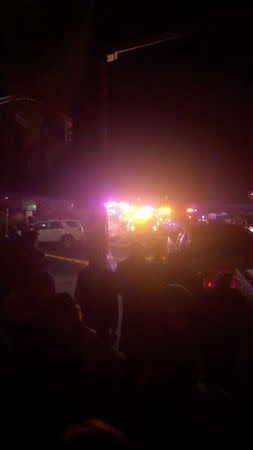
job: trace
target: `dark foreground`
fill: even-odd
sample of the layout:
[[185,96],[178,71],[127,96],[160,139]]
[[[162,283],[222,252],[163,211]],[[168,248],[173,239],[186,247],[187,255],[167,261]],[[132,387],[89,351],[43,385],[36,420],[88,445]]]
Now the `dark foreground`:
[[[219,279],[212,289],[206,290],[195,284],[194,290],[184,283],[187,261],[182,260],[175,266],[157,257],[155,261],[147,263],[144,252],[137,243],[131,250],[127,259],[119,264],[115,272],[101,267],[87,268],[84,263],[46,258],[26,242],[18,239],[14,241],[1,241],[0,359],[1,436],[3,448],[11,449],[21,447],[28,449],[123,449],[132,448],[147,449],[192,446],[196,449],[247,448],[252,447],[251,419],[253,384],[253,310],[241,293],[227,283],[226,278]],[[57,254],[61,258],[78,259],[86,256],[79,253]],[[58,292],[68,290],[73,293],[77,276],[75,296]]]

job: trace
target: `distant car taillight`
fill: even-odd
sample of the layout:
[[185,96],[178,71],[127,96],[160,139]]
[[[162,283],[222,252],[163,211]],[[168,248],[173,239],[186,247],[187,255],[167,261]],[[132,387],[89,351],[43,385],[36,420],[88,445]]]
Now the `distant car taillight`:
[[231,278],[230,287],[231,289],[235,289],[239,290],[241,286],[241,284],[239,280],[234,276],[233,276],[232,280]]
[[207,289],[214,288],[215,286],[215,282],[213,280],[207,279],[205,278],[202,283],[202,287],[205,289]]
[[217,274],[217,273],[213,271],[207,272],[201,274],[202,282],[202,288],[206,289],[210,289],[215,287],[215,281]]

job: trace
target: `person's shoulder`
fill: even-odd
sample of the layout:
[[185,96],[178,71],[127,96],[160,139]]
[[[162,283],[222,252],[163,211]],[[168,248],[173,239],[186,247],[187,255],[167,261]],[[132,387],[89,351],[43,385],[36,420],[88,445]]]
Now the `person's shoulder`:
[[110,280],[114,279],[115,275],[115,271],[114,271],[109,268],[105,268],[104,271],[104,276],[109,280]]
[[86,267],[82,268],[79,272],[77,277],[77,281],[79,282],[86,279],[90,276],[90,271],[89,267]]
[[118,263],[117,267],[115,271],[116,273],[122,270],[123,268],[123,270],[129,266],[129,262],[127,258],[125,259],[124,259],[119,262]]

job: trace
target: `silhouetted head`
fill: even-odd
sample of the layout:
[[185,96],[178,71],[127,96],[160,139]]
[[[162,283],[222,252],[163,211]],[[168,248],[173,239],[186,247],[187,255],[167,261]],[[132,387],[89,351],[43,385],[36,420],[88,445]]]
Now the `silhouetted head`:
[[107,262],[105,253],[100,249],[96,251],[96,249],[89,249],[89,253],[88,257],[89,263],[89,268],[100,270],[105,269],[107,266]]
[[31,246],[27,245],[22,239],[15,241],[7,239],[2,239],[0,242],[0,252],[1,256],[0,265],[0,283],[1,289],[5,291],[6,293],[14,291],[24,295],[29,295],[32,279],[45,271],[46,267],[45,260],[42,254]]
[[113,427],[99,420],[87,420],[83,424],[67,428],[65,432],[58,448],[60,449],[73,450],[126,450],[131,448],[127,440],[123,434]]
[[146,346],[148,349],[148,359],[150,362],[151,371],[157,369],[161,376],[161,380],[164,379],[163,374],[172,378],[181,382],[189,377],[188,381],[190,382],[194,360],[193,354],[194,346],[192,316],[192,298],[189,292],[181,286],[177,285],[170,285],[164,289],[156,296],[154,306],[151,311],[151,315],[149,323],[149,327],[147,327]]
[[159,259],[165,256],[166,254],[166,247],[164,241],[164,240],[158,238],[158,239],[155,240],[153,244],[153,249],[154,257],[158,259]]
[[232,277],[231,273],[223,272],[225,273],[221,273],[216,277],[215,284],[215,289],[219,290],[220,289],[228,289],[230,288],[231,280],[232,282]]
[[145,256],[145,252],[143,246],[138,240],[134,239],[132,239],[129,246],[129,258],[133,259],[134,260],[143,260]]
[[189,291],[182,286],[177,284],[171,284],[161,288],[157,292],[152,307],[150,320],[152,320],[154,327],[159,330],[157,337],[159,339],[166,335],[166,333],[181,332],[181,330],[184,332],[191,322],[192,316],[193,304],[192,297]]

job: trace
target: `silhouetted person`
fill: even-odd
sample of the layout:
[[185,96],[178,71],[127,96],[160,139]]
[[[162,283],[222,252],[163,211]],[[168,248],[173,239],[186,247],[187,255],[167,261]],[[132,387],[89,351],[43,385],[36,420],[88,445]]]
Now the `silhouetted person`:
[[96,258],[96,264],[94,263],[92,258],[90,258],[90,262],[88,267],[80,271],[78,277],[74,296],[79,305],[80,305],[85,323],[87,323],[89,327],[95,329],[100,337],[109,344],[113,344],[115,337],[115,331],[117,324],[117,302],[115,280],[115,276],[113,272],[106,267],[103,260]]
[[130,243],[128,257],[118,264],[116,271],[117,277],[118,287],[120,291],[134,288],[138,289],[138,287],[142,285],[146,274],[145,271],[146,267],[145,254],[144,249],[141,243],[133,239]]
[[148,307],[148,314],[144,317],[148,320],[148,324],[143,324],[146,334],[145,339],[146,345],[143,350],[143,356],[151,373],[152,379],[152,370],[157,377],[157,382],[162,384],[162,380],[174,390],[178,385],[180,390],[182,390],[185,382],[188,386],[197,381],[196,368],[196,360],[197,356],[195,342],[193,315],[193,299],[189,292],[181,286],[177,285],[168,285],[168,287],[161,289],[154,298],[152,302],[152,308]]
[[0,283],[1,295],[2,297],[11,292],[21,294],[25,297],[28,295],[31,288],[31,280],[35,277],[45,272],[47,267],[44,256],[32,246],[28,244],[21,238],[17,239],[18,240],[4,239],[0,240],[0,251],[1,255],[0,270]]
[[152,267],[145,259],[145,254],[142,245],[137,241],[132,241],[130,245],[129,254],[125,260],[119,263],[116,272],[115,270],[118,289],[123,302],[123,314],[120,345],[120,350],[128,355],[134,356],[138,352],[138,348],[142,346],[143,336],[143,318],[148,306],[148,300],[152,294]]
[[169,280],[168,273],[168,269],[167,252],[165,240],[163,236],[158,234],[157,238],[153,242],[153,257],[151,265],[152,269],[151,273],[152,279],[150,282],[152,281],[153,285],[159,288],[168,284]]
[[28,285],[19,289],[11,291],[6,297],[3,302],[0,316],[7,323],[14,326],[24,320],[40,317],[44,310],[52,306],[53,300],[56,293],[54,280],[48,272],[36,274],[31,274]]
[[183,430],[191,441],[193,411],[192,403],[198,380],[198,353],[196,349],[192,316],[192,298],[189,292],[181,286],[172,285],[162,289],[152,298],[142,303],[144,309],[139,324],[139,331],[137,344],[134,355],[134,364],[129,365],[128,378],[126,382],[126,405],[125,410],[128,415],[124,421],[128,423],[132,416],[131,433],[144,443],[143,448],[155,448],[157,441],[163,441],[166,448],[171,443],[175,444],[183,441],[183,435],[178,436],[178,427]]
[[132,448],[124,435],[113,427],[99,420],[88,420],[77,426],[72,426],[65,431],[59,446],[57,446],[55,450],[93,450],[126,450]]
[[[74,300],[67,294],[59,294],[52,298],[51,304],[42,310],[40,315],[25,317],[12,328],[8,327],[8,340],[5,352],[6,358],[1,355],[2,369],[3,373],[7,375],[1,387],[5,386],[2,397],[7,421],[21,441],[32,441],[37,435],[41,436],[43,431],[45,438],[55,431],[55,433],[70,423],[74,423],[84,417],[104,413],[110,395],[111,382],[110,375],[114,381],[114,356],[99,340],[93,331],[84,326],[81,320],[78,308]],[[104,396],[104,391],[106,395],[106,402]]]
[[203,312],[201,323],[202,331],[200,338],[202,348],[204,367],[205,381],[211,386],[222,388],[229,391],[240,388],[245,384],[246,378],[248,325],[248,318],[247,307],[244,299],[241,293],[235,289],[231,289],[224,285],[224,280],[214,289],[212,289],[204,295],[202,308]]

